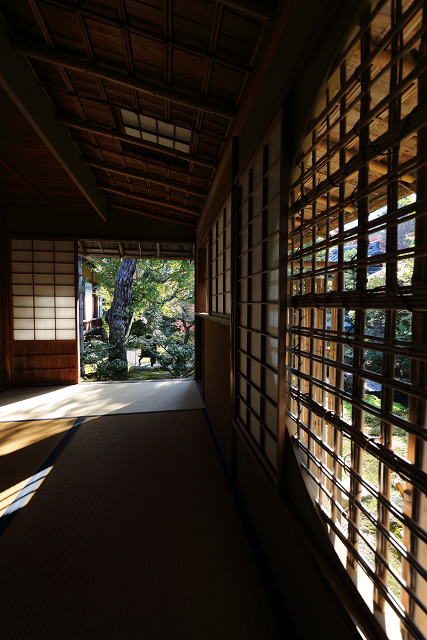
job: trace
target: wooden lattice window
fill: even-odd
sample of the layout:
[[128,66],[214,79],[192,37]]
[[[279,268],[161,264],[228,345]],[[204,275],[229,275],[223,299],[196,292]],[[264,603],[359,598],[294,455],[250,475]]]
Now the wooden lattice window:
[[[427,118],[426,3],[413,1],[382,0],[367,10],[359,30],[336,65],[325,88],[320,112],[311,124],[293,180],[290,205],[288,257],[288,313],[287,360],[288,418],[295,426],[294,438],[321,514],[349,572],[354,575],[368,604],[385,622],[400,619],[404,637],[424,638],[427,633],[427,484],[426,461],[427,419],[427,226],[426,203],[427,179]],[[370,591],[363,583],[361,568],[370,579]]]
[[221,212],[211,229],[211,263],[210,267],[211,273],[211,298],[210,311],[214,313],[225,314],[229,315],[231,308],[231,200]]
[[237,278],[236,375],[235,422],[267,471],[275,477],[277,450],[277,426],[278,324],[279,252],[280,194],[280,127],[274,133],[256,156],[250,167],[239,180],[239,207],[237,225]]

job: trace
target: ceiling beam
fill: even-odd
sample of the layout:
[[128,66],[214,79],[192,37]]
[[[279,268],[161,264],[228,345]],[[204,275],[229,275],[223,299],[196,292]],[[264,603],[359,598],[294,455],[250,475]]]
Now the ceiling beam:
[[71,127],[91,133],[122,141],[160,153],[172,156],[176,158],[190,162],[213,169],[217,167],[217,162],[212,160],[206,159],[197,155],[189,154],[158,144],[149,142],[123,133],[118,130],[108,129],[103,127],[95,126],[81,120],[76,120],[72,118],[57,116],[56,121],[68,127]]
[[84,164],[111,172],[116,173],[133,178],[140,179],[150,183],[157,184],[175,189],[196,196],[206,197],[207,191],[178,183],[151,176],[151,175],[138,171],[95,160],[87,157],[82,157],[81,159]]
[[239,12],[249,16],[266,22],[270,20],[275,6],[270,2],[262,0],[221,0],[221,3]]
[[221,105],[177,91],[158,86],[151,82],[139,79],[122,72],[112,70],[88,61],[84,61],[33,46],[28,44],[15,42],[13,48],[15,52],[31,58],[43,61],[67,68],[77,70],[92,76],[102,78],[152,96],[190,107],[196,110],[224,117],[231,120],[236,117],[236,108]]
[[108,208],[112,208],[132,212],[161,221],[192,227],[190,228],[195,229],[195,222],[188,222],[183,220],[171,218],[166,216],[159,215],[146,212],[136,208],[125,206],[118,204],[110,204]]
[[182,205],[176,204],[168,201],[150,197],[143,194],[132,193],[132,192],[100,183],[98,183],[99,187],[104,191],[110,192],[120,196],[127,197],[148,203],[152,205],[157,205],[177,210],[198,217],[200,212]]
[[45,3],[58,7],[63,10],[67,10],[71,14],[75,14],[79,13],[84,16],[106,25],[109,25],[115,28],[119,27],[131,33],[164,45],[170,44],[176,49],[208,59],[215,63],[240,72],[244,74],[252,72],[252,69],[247,63],[241,62],[224,57],[217,53],[214,53],[202,47],[198,47],[192,43],[185,43],[175,39],[165,36],[161,33],[149,30],[122,20],[110,16],[87,8],[66,3],[59,0],[45,0]]
[[9,33],[0,21],[0,84],[53,155],[101,218],[105,221],[107,213],[107,202],[103,193],[99,190],[89,169],[81,163],[78,151],[66,132],[55,119],[55,112],[51,104],[27,63],[21,56],[14,53]]

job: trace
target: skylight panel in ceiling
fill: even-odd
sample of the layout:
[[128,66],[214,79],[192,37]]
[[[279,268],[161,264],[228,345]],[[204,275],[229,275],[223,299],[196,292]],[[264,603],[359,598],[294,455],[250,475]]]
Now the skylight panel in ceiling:
[[178,150],[182,152],[189,153],[190,149],[190,145],[192,130],[170,123],[166,123],[150,117],[125,110],[121,110],[125,133],[131,136]]

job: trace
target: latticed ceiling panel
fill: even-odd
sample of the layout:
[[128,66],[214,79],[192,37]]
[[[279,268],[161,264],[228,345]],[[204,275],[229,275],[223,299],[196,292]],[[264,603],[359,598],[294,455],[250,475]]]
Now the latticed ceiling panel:
[[[248,14],[240,1],[231,6],[209,1],[166,0],[150,4],[123,0],[72,3],[61,0],[19,0],[13,3],[1,0],[0,7],[16,40],[15,51],[26,56],[85,162],[111,205],[127,207],[140,212],[193,224],[200,213],[233,119],[247,83],[263,38],[267,22],[262,10],[257,18]],[[124,127],[122,109],[166,123],[190,129],[189,154],[178,150],[168,141],[151,143]]]

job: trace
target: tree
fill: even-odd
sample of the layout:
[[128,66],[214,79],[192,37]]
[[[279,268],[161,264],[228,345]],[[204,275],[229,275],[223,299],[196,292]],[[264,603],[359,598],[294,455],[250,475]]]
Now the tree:
[[179,319],[174,323],[176,329],[183,333],[184,333],[184,337],[183,344],[186,345],[188,344],[190,338],[191,332],[194,326],[194,305],[183,302],[178,304],[180,311]]
[[127,362],[127,355],[125,341],[128,334],[129,326],[133,318],[132,307],[132,287],[137,261],[136,259],[124,258],[121,262],[115,282],[113,299],[110,306],[105,315],[105,319],[109,327],[109,343],[115,346],[118,359]]
[[[120,350],[120,359],[126,359],[126,345],[132,344],[133,348],[142,347],[143,335],[154,334],[159,349],[156,354],[157,360],[175,376],[186,377],[192,371],[194,359],[193,331],[194,323],[194,265],[188,261],[176,260],[163,260],[103,258],[90,257],[85,259],[87,266],[99,276],[98,294],[102,296],[106,313],[105,318],[109,328],[109,342]],[[171,335],[167,337],[164,332],[165,319],[170,323]]]

